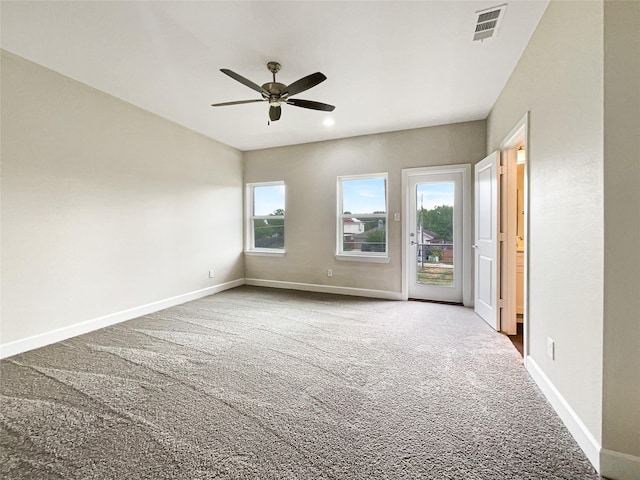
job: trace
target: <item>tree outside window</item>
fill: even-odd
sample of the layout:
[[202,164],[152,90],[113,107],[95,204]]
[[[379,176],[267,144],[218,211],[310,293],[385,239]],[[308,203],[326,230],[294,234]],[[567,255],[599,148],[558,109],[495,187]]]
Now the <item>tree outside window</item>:
[[283,251],[285,246],[285,189],[284,182],[253,183],[247,185],[248,206],[250,205],[250,215],[248,241],[248,249],[256,251]]

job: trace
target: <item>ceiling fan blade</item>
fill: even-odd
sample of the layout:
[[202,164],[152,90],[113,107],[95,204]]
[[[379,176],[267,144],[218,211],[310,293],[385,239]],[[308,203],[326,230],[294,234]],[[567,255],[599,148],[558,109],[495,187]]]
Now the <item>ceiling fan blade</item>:
[[307,90],[315,86],[324,81],[327,77],[320,72],[316,72],[300,79],[285,88],[282,95],[287,95],[292,96]]
[[221,73],[222,72],[239,82],[252,89],[262,94],[264,93],[269,94],[260,86],[240,75],[228,69],[221,69]]
[[335,106],[319,102],[312,101],[299,99],[287,99],[287,104],[293,105],[299,107],[316,110],[326,111],[330,112],[334,110]]
[[212,104],[211,106],[217,107],[220,106],[236,105],[241,104],[253,103],[258,102],[263,102],[267,100],[265,99],[255,99],[253,100],[234,101]]
[[269,110],[269,117],[271,121],[276,121],[280,119],[281,115],[281,107],[280,105],[276,106],[272,105]]

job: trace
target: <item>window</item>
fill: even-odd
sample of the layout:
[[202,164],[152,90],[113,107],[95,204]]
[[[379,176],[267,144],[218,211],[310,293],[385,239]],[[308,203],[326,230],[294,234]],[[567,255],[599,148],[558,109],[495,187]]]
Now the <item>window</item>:
[[349,176],[338,177],[338,218],[337,259],[362,259],[363,257],[387,259],[387,196],[386,192],[387,180],[387,174],[377,174],[373,175]]
[[271,182],[267,183],[253,183],[247,184],[247,251],[252,252],[275,253],[284,253],[285,239],[285,187],[284,182]]

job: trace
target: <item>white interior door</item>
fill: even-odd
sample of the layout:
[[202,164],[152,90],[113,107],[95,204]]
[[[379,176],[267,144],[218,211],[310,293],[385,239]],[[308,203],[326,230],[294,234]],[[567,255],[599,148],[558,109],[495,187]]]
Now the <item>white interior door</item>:
[[494,152],[474,166],[475,204],[475,223],[474,246],[475,283],[474,306],[475,312],[496,330],[500,329],[499,289],[498,278],[499,247],[498,228],[499,192],[498,172],[499,164],[499,152]]
[[409,201],[408,220],[409,224],[408,253],[408,293],[410,298],[423,299],[463,303],[463,241],[463,171],[451,171],[417,174],[409,178]]

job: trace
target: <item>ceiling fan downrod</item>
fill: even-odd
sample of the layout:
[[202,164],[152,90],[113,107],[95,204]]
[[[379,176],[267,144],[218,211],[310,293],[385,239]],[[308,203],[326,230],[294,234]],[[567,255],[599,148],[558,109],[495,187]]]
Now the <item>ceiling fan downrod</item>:
[[279,63],[274,61],[271,61],[267,63],[267,67],[272,74],[273,76],[273,83],[276,83],[276,73],[280,72],[281,66]]

